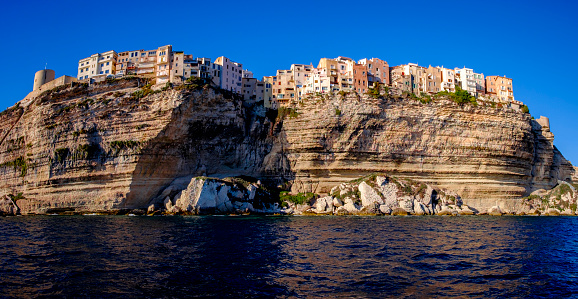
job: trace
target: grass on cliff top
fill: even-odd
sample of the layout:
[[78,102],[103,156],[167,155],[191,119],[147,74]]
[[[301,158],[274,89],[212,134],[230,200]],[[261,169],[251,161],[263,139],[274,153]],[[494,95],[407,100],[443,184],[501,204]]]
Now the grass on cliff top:
[[375,82],[373,86],[374,87],[369,87],[367,92],[365,93],[369,96],[375,99],[378,99],[382,97],[382,96],[381,92],[382,86],[385,92],[385,95],[388,95],[389,91],[389,87],[385,86],[384,88],[383,86],[384,85],[378,82]]
[[462,89],[458,86],[455,86],[455,92],[442,91],[437,93],[435,96],[437,98],[442,97],[446,97],[458,104],[458,105],[471,104],[475,106],[478,104],[475,97],[471,95],[467,91]]

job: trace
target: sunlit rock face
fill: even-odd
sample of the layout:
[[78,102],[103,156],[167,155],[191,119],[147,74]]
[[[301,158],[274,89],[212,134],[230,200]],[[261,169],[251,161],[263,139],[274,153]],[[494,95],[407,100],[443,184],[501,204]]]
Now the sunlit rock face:
[[220,177],[244,175],[258,177],[261,173],[262,162],[272,146],[268,133],[271,126],[262,107],[245,107],[241,99],[208,87],[159,90],[155,91],[134,80],[122,80],[90,86],[78,85],[40,95],[25,106],[16,106],[0,115],[0,165],[1,195],[24,193],[17,203],[22,213],[45,213],[55,209],[70,208],[80,211],[106,211],[118,209],[146,208],[154,198],[178,177],[202,175]]
[[[477,209],[499,206],[505,209],[512,200],[539,189],[551,189],[560,180],[570,180],[576,171],[553,145],[553,136],[546,122],[532,120],[528,114],[505,108],[495,108],[481,104],[475,107],[469,104],[461,106],[443,99],[424,104],[411,99],[388,95],[377,98],[354,94],[307,98],[294,107],[296,112],[280,120],[268,115],[262,105],[244,103],[241,98],[211,87],[171,88],[145,87],[143,82],[135,79],[111,81],[89,86],[79,84],[46,92],[5,111],[0,116],[0,196],[12,195],[19,211],[24,214],[49,212],[55,209],[73,209],[79,211],[107,211],[121,209],[145,209],[164,192],[171,198],[187,187],[192,177],[203,176],[222,178],[244,175],[292,187],[293,192],[311,192],[326,194],[335,186],[374,172],[386,173],[460,194],[464,204]],[[355,203],[329,201],[318,208],[321,213],[336,205],[353,208]],[[363,186],[366,201],[375,202],[376,196]],[[409,212],[428,213],[426,209],[414,204]],[[179,178],[189,178],[186,182],[168,189]],[[392,209],[384,203],[383,210]],[[376,190],[386,195],[388,190]]]
[[448,100],[438,100],[425,104],[415,100],[392,96],[377,99],[352,94],[329,97],[314,97],[297,106],[298,117],[285,119],[272,154],[285,158],[295,176],[292,192],[303,192],[327,193],[335,185],[375,172],[381,172],[422,182],[459,193],[466,205],[485,209],[496,205],[507,206],[511,199],[520,198],[537,189],[550,189],[556,185],[557,180],[570,180],[574,172],[573,167],[553,145],[553,135],[542,120],[533,120],[530,115],[508,108],[496,108],[489,104],[468,105],[458,105]]

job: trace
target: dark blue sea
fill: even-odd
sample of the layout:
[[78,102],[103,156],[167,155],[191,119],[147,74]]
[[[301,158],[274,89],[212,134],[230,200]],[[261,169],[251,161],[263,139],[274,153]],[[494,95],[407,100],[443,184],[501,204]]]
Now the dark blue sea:
[[199,297],[229,298],[316,297],[369,298],[400,297],[405,298],[426,297],[557,298],[578,297],[578,217],[343,217],[292,217],[220,216],[163,217],[93,216],[0,217],[0,297],[150,298]]

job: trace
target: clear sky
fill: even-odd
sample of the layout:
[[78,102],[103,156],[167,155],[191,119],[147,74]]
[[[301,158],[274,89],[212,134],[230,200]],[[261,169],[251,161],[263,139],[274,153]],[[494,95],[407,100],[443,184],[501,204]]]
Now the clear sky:
[[468,67],[487,75],[503,75],[513,78],[515,98],[526,103],[536,118],[542,115],[549,117],[556,145],[567,158],[578,165],[578,140],[575,133],[578,126],[578,103],[575,90],[578,79],[578,1],[572,1],[359,1],[171,1],[32,1],[4,1],[0,11],[1,45],[0,52],[4,68],[0,75],[0,110],[10,107],[32,90],[34,72],[47,66],[56,71],[56,77],[64,75],[77,76],[77,61],[98,52],[152,49],[168,44],[193,56],[214,58],[224,55],[252,70],[257,78],[266,75],[274,75],[276,69],[288,69],[292,63],[317,64],[320,58],[343,56],[357,59],[376,57],[386,60],[391,66],[413,62],[423,66]]

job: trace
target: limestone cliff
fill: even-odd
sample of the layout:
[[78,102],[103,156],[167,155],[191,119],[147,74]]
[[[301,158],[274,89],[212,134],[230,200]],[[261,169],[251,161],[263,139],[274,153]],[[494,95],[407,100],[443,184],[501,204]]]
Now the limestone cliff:
[[139,79],[113,80],[90,86],[82,85],[57,89],[41,94],[26,106],[17,106],[2,113],[0,117],[0,171],[1,191],[5,194],[24,194],[16,203],[23,213],[41,213],[65,209],[93,211],[133,208],[146,208],[154,197],[178,177],[197,175],[229,176],[240,175],[258,176],[264,156],[269,152],[272,143],[266,141],[270,123],[264,116],[264,109],[244,107],[241,99],[230,94],[217,92],[212,88],[195,85],[177,89],[154,90]]
[[65,209],[88,211],[146,208],[151,204],[162,204],[163,195],[173,198],[187,186],[192,177],[203,175],[221,178],[244,175],[279,184],[289,181],[294,192],[328,193],[337,185],[371,173],[382,172],[458,193],[466,205],[479,209],[497,205],[506,208],[512,201],[539,189],[551,189],[560,180],[570,180],[575,174],[574,168],[553,145],[553,135],[544,121],[538,122],[522,112],[481,103],[477,106],[456,104],[446,98],[424,103],[413,99],[385,94],[377,98],[356,94],[310,97],[297,106],[281,121],[272,122],[261,105],[244,103],[239,97],[209,86],[192,85],[169,88],[151,87],[140,79],[110,80],[91,86],[79,84],[71,87],[54,89],[4,111],[0,117],[0,196],[10,194],[22,213],[41,213]]
[[295,175],[293,192],[305,192],[326,193],[335,185],[374,172],[381,172],[426,183],[460,193],[466,204],[479,208],[487,208],[497,204],[507,207],[509,200],[524,196],[537,189],[549,189],[555,186],[558,180],[570,180],[574,171],[571,165],[553,145],[553,135],[544,121],[542,126],[529,115],[509,108],[497,108],[490,103],[458,105],[451,101],[442,99],[426,103],[422,101],[389,95],[376,98],[352,94],[329,97],[312,97],[296,108],[298,117],[285,119],[279,138],[281,146],[274,148],[290,161],[291,168]]

